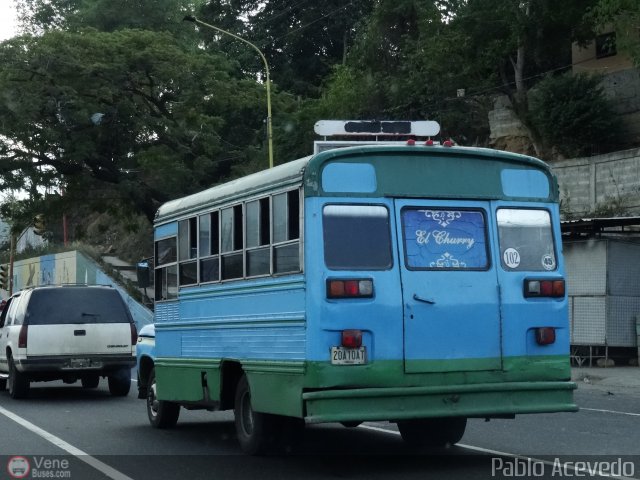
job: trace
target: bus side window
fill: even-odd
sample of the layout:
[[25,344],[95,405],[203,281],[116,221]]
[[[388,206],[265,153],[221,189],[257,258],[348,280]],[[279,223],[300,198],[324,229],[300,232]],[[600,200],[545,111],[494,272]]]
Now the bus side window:
[[195,217],[178,222],[178,235],[179,277],[179,281],[180,285],[189,285],[197,283],[197,244],[198,240],[197,229],[197,218]]
[[220,279],[219,272],[219,212],[217,211],[200,216],[199,244],[200,270],[200,282],[206,282],[217,281]]
[[270,273],[270,229],[269,231],[270,213],[269,199],[268,197],[246,203],[246,265],[247,277],[266,275]]
[[294,190],[280,194],[274,195],[272,200],[273,204],[272,238],[273,252],[273,272],[277,274],[296,272],[300,270],[299,240],[300,236],[300,220],[299,222],[300,209],[299,190]]
[[232,207],[226,208],[221,210],[221,252],[222,272],[221,276],[222,280],[239,278],[243,278],[243,248],[242,241],[243,235],[242,231],[243,224],[242,205],[237,205]]
[[156,269],[155,270],[155,296],[156,300],[167,300],[177,298],[177,244],[176,237],[172,237],[156,241],[155,246]]

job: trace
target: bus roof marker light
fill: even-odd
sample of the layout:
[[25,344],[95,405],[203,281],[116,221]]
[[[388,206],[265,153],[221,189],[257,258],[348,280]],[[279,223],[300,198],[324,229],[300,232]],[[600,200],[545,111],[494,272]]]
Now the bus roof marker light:
[[427,146],[432,146],[434,145],[434,141],[430,138],[427,140],[426,140],[424,145]]
[[453,141],[450,139],[446,140],[441,144],[445,147],[452,147],[453,145]]
[[415,143],[415,139],[408,139],[406,143],[409,146],[414,146],[416,142]]

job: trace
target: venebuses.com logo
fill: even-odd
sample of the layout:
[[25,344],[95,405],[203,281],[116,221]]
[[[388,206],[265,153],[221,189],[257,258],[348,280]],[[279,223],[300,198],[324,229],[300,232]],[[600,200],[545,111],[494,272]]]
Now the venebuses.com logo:
[[9,477],[14,479],[35,478],[46,478],[67,479],[71,478],[70,461],[65,458],[49,458],[41,456],[34,456],[29,459],[24,456],[11,456],[7,463],[7,470]]

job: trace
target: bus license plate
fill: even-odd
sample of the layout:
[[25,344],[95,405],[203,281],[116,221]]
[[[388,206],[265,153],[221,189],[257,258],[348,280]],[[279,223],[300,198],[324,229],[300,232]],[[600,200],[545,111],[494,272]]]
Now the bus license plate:
[[338,365],[355,365],[366,364],[366,348],[365,346],[357,348],[333,347],[331,349],[331,364]]

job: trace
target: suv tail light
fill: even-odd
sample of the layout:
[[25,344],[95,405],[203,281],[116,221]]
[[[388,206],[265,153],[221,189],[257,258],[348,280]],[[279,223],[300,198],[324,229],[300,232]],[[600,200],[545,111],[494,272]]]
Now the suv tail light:
[[138,339],[137,338],[137,330],[134,322],[130,324],[131,338],[131,346],[136,345]]
[[18,341],[18,347],[21,348],[27,348],[28,336],[28,326],[29,325],[23,324],[19,332]]
[[565,296],[565,279],[524,279],[524,296],[528,298],[531,297],[542,297],[561,298]]
[[373,297],[373,280],[369,279],[329,279],[327,282],[327,298],[369,298]]

